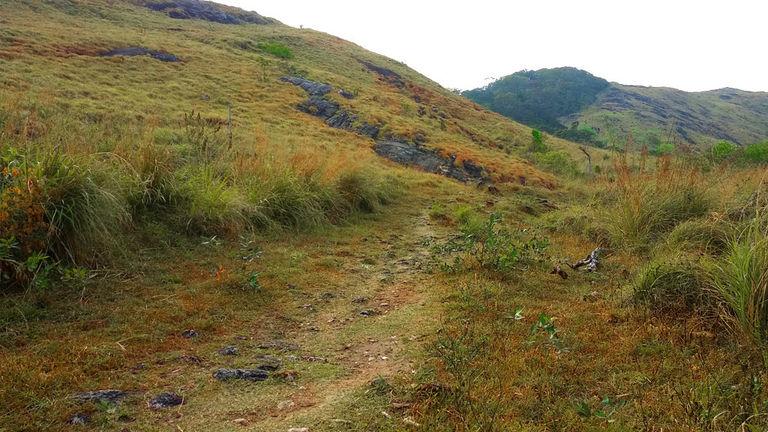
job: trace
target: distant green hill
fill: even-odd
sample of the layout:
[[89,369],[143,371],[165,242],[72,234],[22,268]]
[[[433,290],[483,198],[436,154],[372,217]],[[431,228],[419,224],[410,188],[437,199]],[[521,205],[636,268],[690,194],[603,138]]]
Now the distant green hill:
[[603,146],[610,145],[622,146],[631,133],[635,144],[654,150],[662,143],[706,147],[717,141],[725,140],[744,145],[768,139],[768,92],[750,92],[729,88],[700,92],[686,92],[672,88],[631,86],[612,83],[575,68],[564,67],[534,71],[521,71],[500,79],[482,88],[466,91],[462,94],[478,103],[513,119],[569,139]]

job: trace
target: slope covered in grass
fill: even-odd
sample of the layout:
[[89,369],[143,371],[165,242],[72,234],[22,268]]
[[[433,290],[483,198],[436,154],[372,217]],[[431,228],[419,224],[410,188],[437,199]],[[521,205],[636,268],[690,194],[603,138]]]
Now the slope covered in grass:
[[[768,416],[768,376],[765,365],[765,228],[762,168],[733,168],[726,158],[658,158],[590,149],[534,131],[449,92],[404,65],[327,34],[288,27],[260,15],[195,0],[149,1],[40,1],[0,2],[0,407],[0,430],[204,430],[208,431],[599,430],[764,430]],[[577,270],[567,266],[599,247],[597,271]]]

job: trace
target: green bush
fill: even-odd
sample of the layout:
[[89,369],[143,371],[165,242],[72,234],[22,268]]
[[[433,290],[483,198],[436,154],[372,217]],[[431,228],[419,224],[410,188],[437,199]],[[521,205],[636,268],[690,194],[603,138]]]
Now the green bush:
[[746,146],[743,151],[743,158],[748,162],[761,164],[768,163],[768,141],[764,142],[758,143]]
[[723,140],[713,145],[710,150],[710,154],[713,161],[717,162],[721,162],[728,159],[732,157],[738,149],[738,146],[728,141]]
[[675,152],[675,144],[667,142],[662,142],[657,145],[652,151],[653,154],[659,156],[669,155]]
[[285,59],[293,59],[294,55],[291,49],[284,45],[277,42],[263,42],[258,44],[258,48],[267,53],[280,58]]
[[544,141],[544,136],[541,131],[536,129],[532,129],[531,134],[532,135],[530,144],[528,150],[531,153],[540,153],[547,152],[548,148]]
[[[496,213],[489,215],[487,219],[482,218],[476,213],[470,210],[462,209],[457,219],[460,225],[461,235],[435,249],[440,253],[463,253],[483,269],[492,271],[505,276],[541,260],[548,246],[548,241],[535,235],[518,231],[511,231],[503,227],[499,227],[502,220],[500,214]],[[461,259],[456,257],[454,268],[461,264]]]

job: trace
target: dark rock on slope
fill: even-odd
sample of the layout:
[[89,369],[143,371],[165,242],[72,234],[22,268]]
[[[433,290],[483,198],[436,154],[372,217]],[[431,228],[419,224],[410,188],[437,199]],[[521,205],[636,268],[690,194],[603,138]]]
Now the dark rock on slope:
[[352,131],[375,139],[378,135],[380,129],[376,126],[360,121],[356,115],[340,107],[340,105],[326,96],[332,91],[333,87],[328,84],[320,83],[312,81],[299,77],[288,76],[281,78],[281,80],[300,87],[309,94],[309,98],[298,105],[299,110],[324,119],[327,125],[336,128]]
[[260,369],[229,369],[223,368],[215,371],[213,375],[218,381],[239,380],[243,380],[255,382],[260,381],[265,381],[268,377],[268,372]]
[[[439,174],[465,182],[469,181],[484,182],[489,180],[484,168],[466,159],[459,167],[455,163],[455,157],[447,158],[440,155],[437,151],[420,146],[424,140],[424,136],[415,138],[413,143],[401,138],[391,137],[377,141],[374,146],[374,150],[378,155],[407,166],[415,166],[428,172]],[[309,94],[309,98],[298,105],[299,110],[324,119],[327,125],[336,128],[351,131],[374,139],[378,137],[380,130],[378,126],[359,121],[356,115],[340,107],[338,103],[326,97],[332,90],[332,86],[298,77],[286,76],[281,80],[302,88]],[[405,85],[402,77],[394,72],[366,62],[360,62],[393,83],[399,82]]]
[[162,51],[152,50],[142,47],[126,47],[122,48],[118,48],[107,51],[101,53],[100,56],[105,57],[110,57],[123,56],[127,57],[140,56],[149,56],[155,59],[165,62],[176,62],[180,61],[178,57],[172,54]]
[[228,7],[211,2],[196,0],[176,0],[172,1],[154,1],[145,3],[146,7],[156,11],[166,13],[169,17],[177,19],[197,19],[226,24],[259,24],[263,25],[277,23],[276,20],[259,15],[259,14],[232,7]]
[[149,407],[153,409],[160,409],[172,407],[177,406],[183,404],[184,400],[182,397],[175,393],[166,392],[158,395],[153,398],[149,401]]
[[385,81],[391,84],[396,87],[401,88],[405,87],[405,81],[402,76],[395,72],[389,69],[379,66],[367,61],[361,60],[357,60],[369,70],[377,74]]
[[440,174],[463,182],[472,181],[483,182],[488,179],[483,168],[471,161],[464,161],[459,167],[455,163],[455,157],[446,158],[440,155],[435,151],[416,144],[389,140],[375,142],[374,150],[379,155],[401,164],[411,166],[416,166],[428,172]]

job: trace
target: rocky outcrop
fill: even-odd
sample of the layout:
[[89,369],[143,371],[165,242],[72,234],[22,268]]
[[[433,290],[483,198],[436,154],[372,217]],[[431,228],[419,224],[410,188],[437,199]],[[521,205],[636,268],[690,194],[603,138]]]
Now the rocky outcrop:
[[118,48],[103,52],[99,54],[102,57],[115,57],[120,56],[125,57],[144,56],[148,56],[160,61],[167,62],[178,62],[181,60],[176,56],[166,52],[154,50],[142,47],[125,47],[121,48]]
[[259,15],[259,14],[232,7],[228,7],[211,2],[196,0],[175,0],[171,1],[153,1],[145,2],[145,7],[160,12],[166,13],[169,17],[177,19],[199,19],[224,24],[257,24],[264,25],[277,23],[276,20]]
[[268,377],[268,372],[261,369],[229,369],[223,368],[215,371],[213,375],[215,379],[220,381],[239,380],[243,380],[255,382],[260,381],[265,381]]
[[488,177],[483,168],[471,161],[465,160],[460,164],[456,164],[455,157],[443,157],[436,151],[417,144],[391,140],[383,140],[375,142],[374,149],[377,154],[398,163],[409,166],[415,166],[425,171],[443,175],[464,182],[472,181],[481,182],[487,181]]
[[363,60],[357,60],[369,70],[379,75],[379,77],[388,83],[398,88],[405,88],[406,83],[402,76],[395,72],[389,69],[379,66],[367,61]]
[[328,97],[333,88],[330,84],[321,83],[294,76],[287,76],[280,79],[283,81],[297,86],[306,91],[309,95],[308,99],[300,103],[297,107],[302,111],[317,117],[324,119],[326,124],[331,127],[351,131],[375,139],[379,133],[379,127],[359,120],[358,116],[351,112],[342,108],[339,104]]
[[184,403],[184,398],[175,393],[167,392],[158,395],[151,399],[148,404],[150,408],[155,410],[160,409],[178,406]]
[[[484,168],[470,160],[465,160],[456,165],[455,157],[444,157],[436,151],[422,146],[426,138],[420,134],[413,138],[413,142],[401,137],[388,136],[375,142],[374,151],[381,156],[404,165],[417,167],[428,172],[439,174],[465,182],[471,181],[481,183],[486,182],[489,178]],[[309,98],[298,104],[297,108],[304,112],[324,119],[326,124],[332,127],[351,131],[371,138],[375,140],[379,137],[380,127],[359,121],[358,117],[353,113],[344,109],[336,102],[327,97],[333,88],[330,84],[321,83],[294,76],[286,76],[280,80],[300,87],[309,94]],[[365,62],[361,61],[366,66],[388,79],[397,81],[402,78],[393,71]]]

